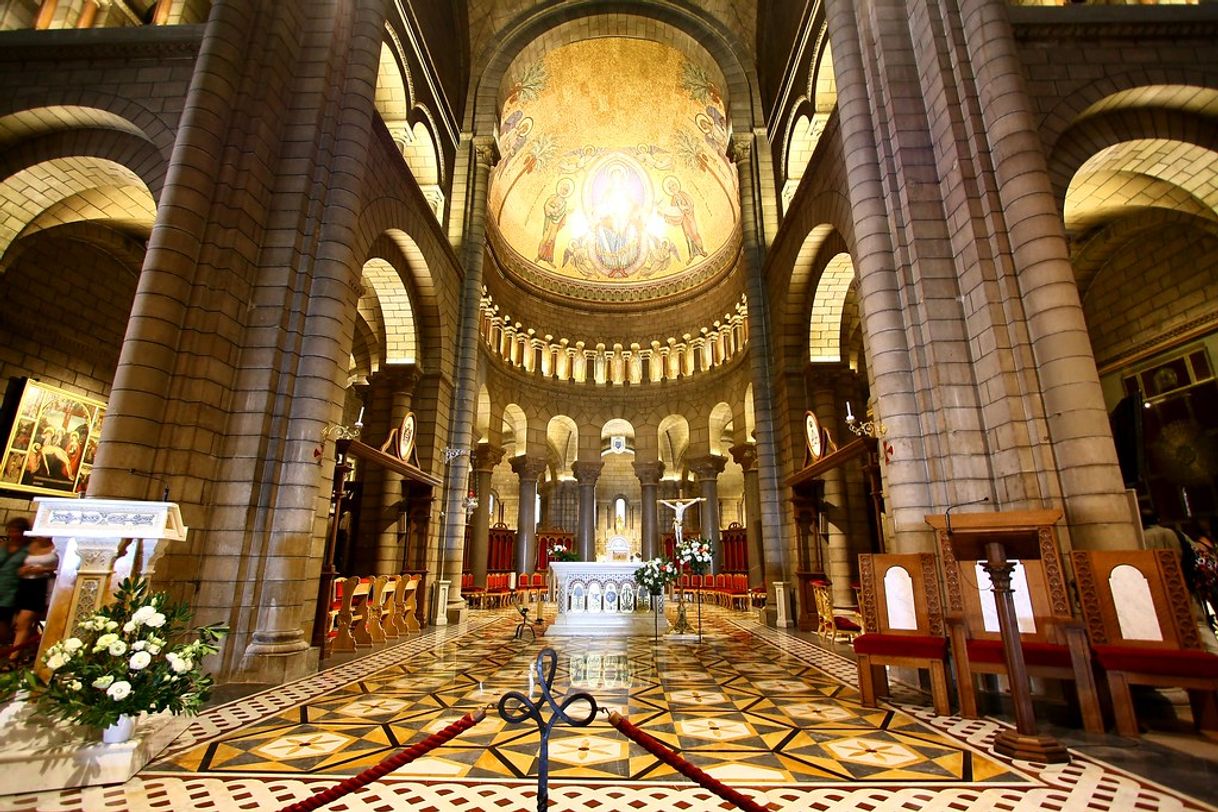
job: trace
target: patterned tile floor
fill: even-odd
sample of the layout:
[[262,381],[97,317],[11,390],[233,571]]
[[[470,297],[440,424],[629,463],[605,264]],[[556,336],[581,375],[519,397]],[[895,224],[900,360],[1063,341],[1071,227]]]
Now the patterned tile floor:
[[[996,723],[937,716],[918,706],[866,709],[858,703],[853,662],[789,634],[760,626],[749,616],[710,610],[703,644],[653,644],[652,638],[541,638],[536,641],[512,640],[513,616],[481,613],[462,626],[440,628],[310,678],[210,710],[197,719],[161,758],[124,786],[0,798],[0,810],[157,809],[274,810],[359,772],[512,690],[528,691],[532,664],[540,650],[549,644],[559,652],[554,692],[585,691],[605,708],[616,710],[706,771],[774,809],[968,810],[1095,809],[1107,810],[1212,809],[1203,802],[1141,780],[1081,754],[1069,765],[1050,766],[1005,760],[987,751]],[[452,742],[334,805],[333,809],[535,810],[538,731],[507,723],[491,709],[484,721]],[[555,727],[550,740],[550,799],[553,809],[704,810],[730,808],[612,729],[603,715],[586,728]]]

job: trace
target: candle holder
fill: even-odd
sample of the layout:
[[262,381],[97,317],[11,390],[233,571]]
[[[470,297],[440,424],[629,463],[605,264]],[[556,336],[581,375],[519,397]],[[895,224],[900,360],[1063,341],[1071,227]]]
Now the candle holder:
[[888,429],[880,420],[870,420],[860,421],[852,412],[849,401],[846,402],[847,412],[845,420],[848,429],[857,436],[877,439],[886,436]]

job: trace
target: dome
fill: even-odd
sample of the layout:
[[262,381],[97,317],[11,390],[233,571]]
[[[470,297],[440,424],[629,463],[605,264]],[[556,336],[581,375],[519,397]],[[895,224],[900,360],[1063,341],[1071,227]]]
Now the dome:
[[736,168],[726,155],[731,131],[722,95],[723,79],[709,58],[698,62],[671,46],[647,40],[612,37],[575,42],[513,63],[503,82],[498,140],[500,159],[493,171],[488,202],[489,244],[497,264],[510,279],[540,296],[561,301],[647,304],[698,290],[723,278],[736,263],[741,243]]

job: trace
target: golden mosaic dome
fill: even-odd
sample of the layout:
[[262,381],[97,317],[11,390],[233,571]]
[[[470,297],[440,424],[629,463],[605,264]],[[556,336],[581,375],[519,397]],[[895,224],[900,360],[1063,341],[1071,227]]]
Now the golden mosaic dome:
[[538,294],[560,300],[645,303],[695,290],[721,279],[735,264],[741,245],[736,168],[726,155],[731,131],[722,95],[723,79],[711,63],[699,64],[674,48],[657,42],[623,38],[601,38],[568,44],[538,56],[523,55],[510,67],[503,85],[498,140],[500,155],[490,184],[488,230],[492,254],[506,275]]

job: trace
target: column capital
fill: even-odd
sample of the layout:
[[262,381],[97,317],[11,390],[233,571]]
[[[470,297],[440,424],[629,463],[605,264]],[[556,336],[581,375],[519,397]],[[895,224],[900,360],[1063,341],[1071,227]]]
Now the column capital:
[[753,147],[754,137],[753,133],[737,133],[732,136],[731,145],[732,157],[736,163],[748,162]]
[[476,446],[471,455],[471,465],[476,472],[489,472],[501,461],[505,453],[503,449],[489,444],[484,443]]
[[595,484],[605,463],[598,461],[576,461],[571,466],[573,474],[578,482],[583,485]]
[[633,463],[633,468],[637,477],[642,485],[658,485],[665,469],[664,463],[660,461],[637,461]]
[[717,455],[709,454],[704,456],[688,459],[687,464],[700,481],[717,479],[718,475],[724,471],[727,459]]
[[417,364],[410,363],[408,364],[394,364],[384,365],[373,375],[373,382],[387,387],[394,391],[411,392],[422,376]]
[[522,482],[529,481],[536,482],[546,469],[547,464],[545,459],[538,457],[531,457],[527,455],[519,455],[510,460],[511,467]]
[[746,473],[756,468],[758,460],[758,451],[755,443],[741,443],[733,446],[729,449],[733,459]]
[[474,136],[472,140],[474,156],[475,161],[478,165],[489,169],[495,165],[497,158],[497,150],[494,139],[490,136],[481,136]]

